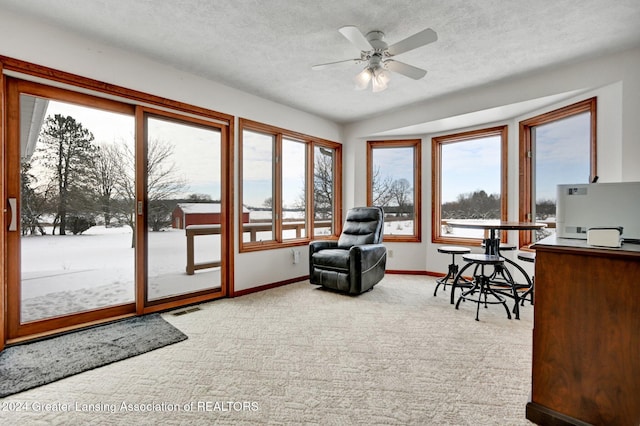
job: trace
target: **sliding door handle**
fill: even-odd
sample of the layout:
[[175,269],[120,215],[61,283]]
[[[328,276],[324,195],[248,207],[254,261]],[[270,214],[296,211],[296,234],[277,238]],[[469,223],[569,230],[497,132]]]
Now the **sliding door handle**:
[[9,231],[17,231],[17,199],[15,198],[9,198],[9,205],[11,212],[11,218],[9,226]]

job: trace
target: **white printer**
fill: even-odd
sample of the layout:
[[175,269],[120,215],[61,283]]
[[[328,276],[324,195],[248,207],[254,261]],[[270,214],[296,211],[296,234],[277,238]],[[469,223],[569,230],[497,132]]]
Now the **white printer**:
[[606,246],[612,246],[610,242],[621,227],[622,237],[625,241],[640,241],[640,182],[617,182],[615,183],[566,184],[557,185],[556,224],[556,235],[561,238],[568,238],[587,239],[589,229],[592,229],[591,240],[600,242],[602,237],[607,241]]

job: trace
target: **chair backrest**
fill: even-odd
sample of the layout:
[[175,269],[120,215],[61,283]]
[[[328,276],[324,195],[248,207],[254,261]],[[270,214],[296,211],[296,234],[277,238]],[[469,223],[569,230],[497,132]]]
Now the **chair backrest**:
[[348,211],[343,229],[338,241],[338,248],[347,249],[354,245],[371,244],[381,243],[383,239],[384,215],[383,211],[381,207],[356,207]]

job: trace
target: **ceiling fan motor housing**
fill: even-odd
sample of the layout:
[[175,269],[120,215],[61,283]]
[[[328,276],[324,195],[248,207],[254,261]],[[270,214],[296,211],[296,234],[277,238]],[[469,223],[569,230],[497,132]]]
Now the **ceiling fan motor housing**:
[[369,42],[373,48],[375,52],[381,52],[385,51],[388,47],[388,45],[383,39],[385,35],[382,31],[374,30],[367,33],[366,38]]

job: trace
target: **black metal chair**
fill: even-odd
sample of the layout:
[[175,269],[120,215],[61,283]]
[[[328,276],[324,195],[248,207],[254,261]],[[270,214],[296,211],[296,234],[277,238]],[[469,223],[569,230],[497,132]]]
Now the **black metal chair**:
[[386,267],[387,251],[383,243],[384,213],[381,207],[359,207],[348,210],[342,233],[337,241],[333,240],[312,241],[309,246],[309,257],[310,279],[311,284],[320,285],[327,288],[350,294],[359,294],[373,288],[384,276]]
[[[505,263],[509,263],[513,266],[522,274],[525,279],[526,283],[522,283],[515,280],[513,275],[509,272],[506,265],[495,265],[493,272],[489,278],[490,284],[495,292],[514,300],[514,306],[512,311],[515,315],[516,319],[520,319],[519,310],[519,306],[523,306],[521,299],[520,293],[523,292],[528,295],[527,291],[532,287],[529,278],[524,270],[512,261],[506,260]],[[503,252],[514,251],[518,248],[515,245],[499,242],[498,249],[498,254],[503,257]],[[486,245],[486,240],[480,245],[484,248]]]
[[[502,281],[507,282],[508,279],[503,269],[505,267],[502,265],[496,265],[496,266],[492,275],[491,278],[492,281],[498,282]],[[500,242],[498,250],[501,255],[505,251],[512,251],[516,250],[516,246],[506,243]],[[484,240],[480,247],[486,248],[486,244]]]
[[[480,271],[478,274],[478,268],[475,269],[474,275],[473,286],[462,293],[459,297],[455,307],[458,309],[461,301],[470,301],[476,303],[476,321],[479,321],[479,308],[482,303],[486,307],[490,304],[502,304],[506,310],[508,319],[511,319],[511,313],[509,308],[503,295],[493,289],[491,285],[491,276],[485,273],[485,266],[503,266],[504,261],[499,255],[481,254],[465,254],[463,260],[470,262],[461,269],[460,274],[473,265],[478,266]],[[508,269],[505,273],[509,274]],[[488,296],[491,296],[491,301]]]
[[452,284],[449,282],[454,280],[458,272],[459,267],[456,263],[455,258],[456,255],[460,255],[472,253],[470,249],[466,247],[456,246],[442,246],[437,249],[438,253],[451,254],[451,262],[448,266],[448,270],[447,274],[443,277],[436,280],[436,286],[434,292],[434,296],[437,296],[437,291],[440,285],[443,285],[443,289],[446,289],[447,284]]
[[[525,292],[520,296],[521,302],[521,306],[524,306],[524,301],[529,300],[531,305],[535,304],[534,303],[534,296],[535,276],[531,276],[531,287]],[[523,251],[518,253],[517,258],[522,261],[535,264],[536,253],[534,252]]]

